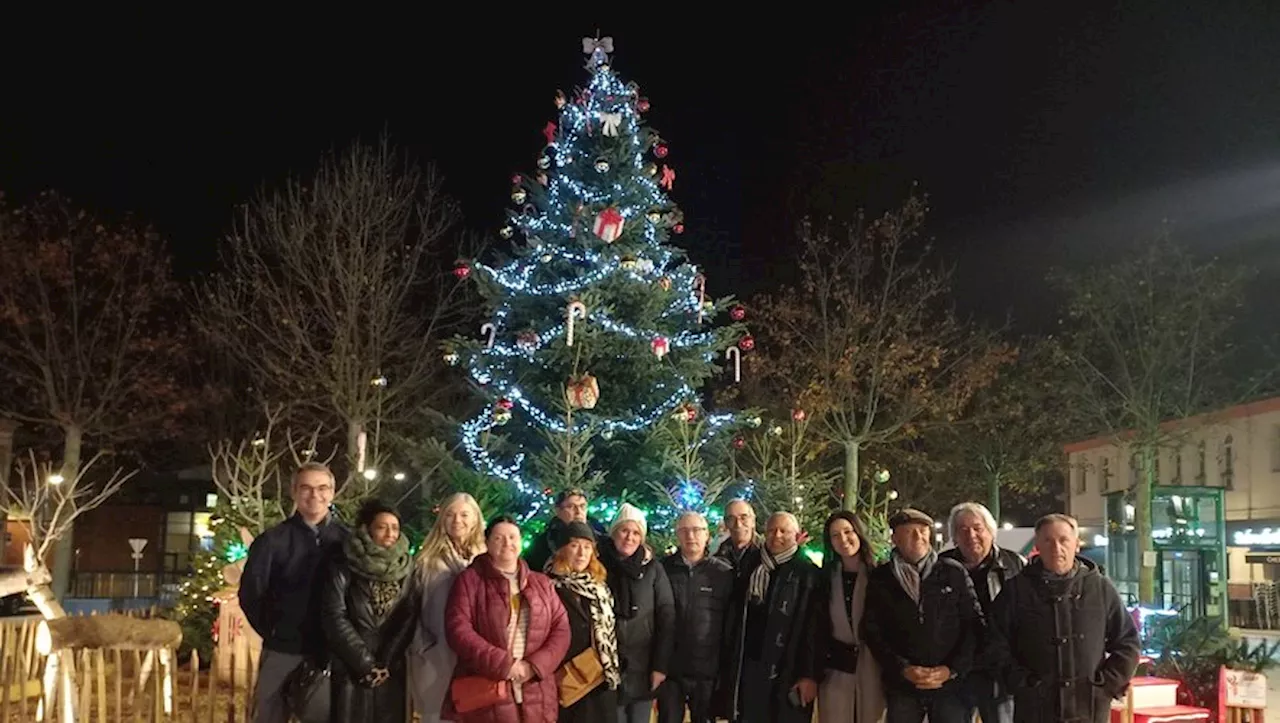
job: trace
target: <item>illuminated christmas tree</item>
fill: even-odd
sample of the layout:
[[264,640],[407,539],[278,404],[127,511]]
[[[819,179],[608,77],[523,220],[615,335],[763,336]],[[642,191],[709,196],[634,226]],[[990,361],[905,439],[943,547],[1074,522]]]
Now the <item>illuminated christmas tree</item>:
[[[650,105],[634,83],[624,83],[610,67],[611,38],[587,39],[583,42],[591,82],[570,96],[557,92],[558,119],[545,125],[545,143],[532,173],[513,176],[509,219],[500,234],[513,245],[511,257],[493,265],[460,259],[454,273],[476,280],[488,317],[479,340],[458,338],[446,350],[446,360],[463,366],[488,403],[481,413],[460,425],[464,446],[477,470],[514,486],[516,507],[526,519],[542,517],[557,490],[585,488],[607,508],[593,510],[605,518],[623,491],[650,487],[665,466],[647,441],[647,429],[675,418],[702,425],[707,435],[723,432],[740,421],[732,414],[705,415],[698,391],[715,373],[733,374],[737,357],[755,344],[740,323],[747,312],[729,298],[714,300],[706,296],[705,277],[669,239],[686,231],[682,213],[668,196],[676,181],[671,146],[642,120]],[[680,489],[684,480],[659,481],[663,488]]]

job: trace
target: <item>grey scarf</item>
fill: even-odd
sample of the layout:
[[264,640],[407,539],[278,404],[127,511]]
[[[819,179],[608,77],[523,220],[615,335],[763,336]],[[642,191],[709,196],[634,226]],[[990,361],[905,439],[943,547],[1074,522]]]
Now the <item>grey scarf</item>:
[[892,570],[900,585],[915,602],[919,604],[921,582],[929,576],[938,558],[937,552],[931,549],[921,560],[914,564],[906,561],[895,549],[892,556]]
[[793,545],[775,557],[769,551],[766,547],[761,547],[761,564],[752,572],[749,582],[750,601],[758,603],[763,601],[769,585],[772,571],[778,567],[790,561],[797,551],[798,547]]

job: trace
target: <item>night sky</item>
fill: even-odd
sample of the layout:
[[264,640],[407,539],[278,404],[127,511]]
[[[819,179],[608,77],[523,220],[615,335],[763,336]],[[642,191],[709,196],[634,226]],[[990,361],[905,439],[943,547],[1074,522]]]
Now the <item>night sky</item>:
[[1025,0],[1000,3],[856,3],[847,17],[819,15],[788,21],[768,15],[700,20],[647,5],[575,15],[571,8],[535,6],[450,21],[422,12],[408,16],[350,10],[350,15],[294,18],[287,24],[246,17],[190,20],[162,32],[153,18],[114,18],[120,29],[26,31],[5,44],[6,100],[0,107],[0,187],[14,200],[50,187],[103,214],[134,211],[169,237],[183,276],[214,269],[215,248],[235,205],[291,173],[308,173],[322,151],[385,131],[418,162],[437,161],[473,229],[495,229],[502,219],[512,172],[531,170],[555,91],[586,83],[579,38],[599,31],[616,39],[615,68],[653,101],[649,120],[672,145],[676,200],[687,213],[689,231],[682,238],[694,261],[708,268],[712,291],[747,296],[789,278],[792,228],[801,213],[847,216],[860,205],[879,212],[917,185],[934,203],[931,231],[946,258],[956,262],[958,308],[991,321],[1012,311],[1024,329],[1048,328],[1054,301],[1041,280],[1050,265],[1094,262],[1121,244],[1168,229],[1200,249],[1246,260],[1280,282],[1280,127],[1280,7],[1272,3],[1055,3]]

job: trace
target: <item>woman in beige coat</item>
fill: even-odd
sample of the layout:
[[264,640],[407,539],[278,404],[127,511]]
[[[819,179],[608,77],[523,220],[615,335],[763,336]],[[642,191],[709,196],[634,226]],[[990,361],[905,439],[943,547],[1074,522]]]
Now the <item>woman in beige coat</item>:
[[409,651],[410,673],[409,681],[415,708],[421,716],[422,723],[435,723],[441,720],[441,708],[448,691],[457,657],[447,644],[444,621],[445,609],[454,580],[477,556],[485,551],[482,514],[476,500],[467,493],[455,493],[442,502],[440,514],[417,556],[415,580],[422,605],[418,628]]
[[813,613],[815,617],[815,644],[826,649],[826,670],[818,694],[818,717],[822,722],[857,723],[878,723],[885,718],[885,701],[879,667],[861,639],[861,626],[869,574],[874,566],[874,554],[868,540],[865,526],[851,511],[837,511],[828,518],[824,526],[825,566]]

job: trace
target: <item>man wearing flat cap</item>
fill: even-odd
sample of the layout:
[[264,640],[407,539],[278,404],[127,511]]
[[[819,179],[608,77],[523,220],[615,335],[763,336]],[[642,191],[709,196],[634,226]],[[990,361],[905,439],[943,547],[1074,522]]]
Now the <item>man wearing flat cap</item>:
[[894,548],[890,561],[871,572],[865,606],[863,638],[882,670],[887,707],[886,723],[920,723],[927,716],[931,723],[966,723],[969,713],[961,698],[961,681],[973,663],[977,627],[981,622],[971,578],[961,562],[939,557],[932,544],[934,520],[926,514],[910,507],[896,512],[889,520]]
[[585,491],[574,488],[561,491],[554,498],[555,512],[542,534],[532,539],[523,557],[532,571],[543,572],[559,548],[559,542],[564,534],[566,526],[574,522],[586,523],[596,533],[597,550],[602,539],[607,536],[602,526],[589,518],[587,513],[588,501]]

